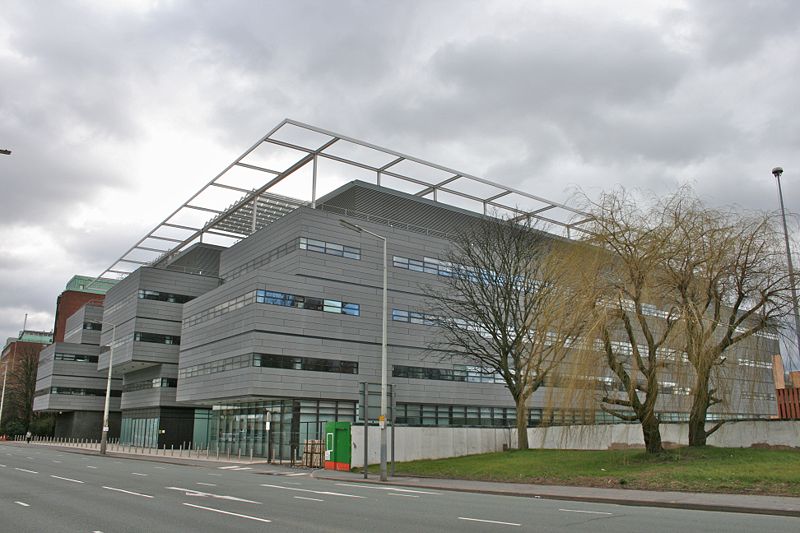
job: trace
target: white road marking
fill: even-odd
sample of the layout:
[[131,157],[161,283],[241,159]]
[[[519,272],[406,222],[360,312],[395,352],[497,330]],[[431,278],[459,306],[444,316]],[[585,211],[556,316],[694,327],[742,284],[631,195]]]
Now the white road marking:
[[165,469],[165,467],[161,466],[155,466],[152,468],[159,469]]
[[4,464],[0,464],[0,468],[1,467],[5,468],[7,466]]
[[229,466],[217,467],[220,469],[224,470],[233,469],[237,469],[238,467],[238,465],[231,465],[233,466]]
[[266,523],[271,523],[271,520],[266,519],[243,514],[235,513],[218,509],[201,506],[188,503],[183,503],[183,505],[191,507],[233,516],[249,519]]
[[222,476],[222,474],[220,473],[210,473],[207,475],[214,476]]
[[126,490],[107,486],[103,486],[102,488],[113,491],[121,492],[124,493],[138,496],[152,499],[154,497],[153,496]]
[[83,484],[84,482],[82,481],[70,478],[53,475],[50,475],[50,477],[76,483]]
[[387,494],[390,496],[399,496],[415,498],[419,498],[421,496],[417,495],[405,494],[395,493],[391,493],[391,492]]
[[256,504],[260,504],[262,503],[232,496],[216,494],[198,491],[193,489],[189,489],[177,487],[164,487],[168,490],[174,490],[184,492],[186,496],[206,497],[210,497],[215,499],[219,499],[233,501]]
[[38,472],[37,471],[27,470],[29,469],[17,468],[15,466],[15,470],[34,474],[38,474]]
[[33,460],[34,460],[34,458],[29,456],[27,456],[26,459]]
[[296,476],[305,476],[310,475],[307,473],[288,473],[284,475],[289,477]]
[[593,514],[608,515],[612,515],[612,513],[608,512],[591,511],[587,510],[583,510],[563,509],[558,509],[559,511],[566,512],[573,512],[578,513]]
[[490,523],[502,525],[506,525],[519,527],[522,525],[518,523],[505,522],[499,521],[482,519],[463,517],[458,517],[458,519],[467,521],[471,521],[485,523]]
[[21,506],[26,507],[30,507],[30,504],[20,501],[13,502]]
[[293,496],[293,498],[297,499],[322,502],[325,500],[321,499],[308,497],[298,496]]
[[132,472],[134,473],[130,473],[133,475],[140,476],[148,476],[148,474],[142,473]]
[[60,463],[63,461],[57,460],[51,460],[55,463]]
[[199,485],[208,486],[217,486],[217,485],[213,483],[198,482],[195,484]]
[[87,464],[87,468],[93,469],[97,469],[97,467],[96,466],[88,465]]
[[317,491],[308,489],[304,489],[293,487],[289,487],[278,485],[265,484],[261,484],[261,486],[271,488],[276,488],[286,490],[304,492],[325,495],[338,496],[362,499],[366,497],[362,496],[342,493],[331,492],[327,491]]
[[435,492],[418,490],[406,489],[397,487],[393,487],[375,486],[359,484],[349,483],[336,483],[337,486],[343,486],[360,488],[364,488],[376,490],[381,490],[397,492],[401,492],[418,494],[439,495],[440,493]]

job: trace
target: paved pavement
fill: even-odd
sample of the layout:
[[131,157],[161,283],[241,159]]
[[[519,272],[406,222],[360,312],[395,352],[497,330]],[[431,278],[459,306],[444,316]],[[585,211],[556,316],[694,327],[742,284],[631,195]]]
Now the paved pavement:
[[[201,454],[188,457],[186,453],[173,455],[156,454],[140,450],[128,450],[124,448],[110,452],[110,458],[143,459],[150,462],[211,468],[218,472],[250,474],[266,474],[280,476],[296,476],[300,479],[332,483],[337,486],[372,487],[377,490],[390,487],[411,489],[424,492],[449,491],[502,497],[513,496],[539,500],[566,501],[599,504],[607,504],[653,508],[666,508],[794,517],[800,517],[800,498],[773,496],[646,491],[627,489],[579,487],[509,483],[495,483],[474,481],[404,477],[396,477],[383,485],[373,473],[366,481],[362,474],[321,470],[312,470],[283,467],[263,462],[233,459],[217,461],[215,455],[208,458]],[[7,445],[27,450],[40,449],[60,453],[67,451],[98,458],[97,450],[78,447],[68,448],[44,444],[26,444],[14,443]],[[796,530],[800,530],[800,522],[796,522]]]

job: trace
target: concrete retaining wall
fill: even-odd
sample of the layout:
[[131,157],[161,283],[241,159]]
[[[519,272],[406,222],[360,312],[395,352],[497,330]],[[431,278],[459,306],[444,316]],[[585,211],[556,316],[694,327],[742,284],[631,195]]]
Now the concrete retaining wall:
[[[499,451],[505,446],[516,447],[516,430],[504,428],[397,427],[395,457],[398,462],[403,461],[451,457]],[[533,428],[528,430],[531,448],[597,450],[628,447],[637,448],[644,446],[640,425],[634,424],[616,424],[593,426],[569,426],[545,428]],[[765,421],[730,422],[726,424],[709,438],[708,445],[722,447],[783,446],[800,448],[800,421]],[[688,445],[688,426],[684,424],[661,424],[662,439],[666,445]],[[363,426],[352,426],[352,466],[363,466]],[[380,441],[379,428],[370,426],[368,448],[370,464],[379,463]],[[391,450],[391,429],[387,429],[388,455]]]

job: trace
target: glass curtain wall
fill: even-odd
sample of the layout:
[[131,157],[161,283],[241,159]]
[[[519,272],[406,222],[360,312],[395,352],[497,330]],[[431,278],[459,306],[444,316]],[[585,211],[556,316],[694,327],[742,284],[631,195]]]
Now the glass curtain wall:
[[214,406],[208,425],[209,448],[213,452],[219,451],[220,455],[253,456],[264,457],[276,462],[301,462],[306,441],[323,439],[324,423],[328,421],[355,421],[355,402],[344,401],[306,400],[291,400],[287,399]]

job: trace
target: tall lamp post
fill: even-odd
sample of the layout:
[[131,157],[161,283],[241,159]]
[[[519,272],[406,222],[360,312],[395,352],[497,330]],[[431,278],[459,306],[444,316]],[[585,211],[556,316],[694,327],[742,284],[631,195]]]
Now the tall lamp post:
[[113,353],[115,340],[116,326],[117,325],[106,322],[102,322],[102,324],[107,324],[112,326],[112,340],[110,345],[109,358],[109,363],[106,387],[103,418],[103,423],[100,446],[100,454],[106,455],[106,452],[109,428],[109,420],[110,398],[112,378],[113,362]]
[[[382,321],[381,376],[381,395],[379,425],[380,429],[380,481],[387,481],[387,436],[386,431],[387,409],[387,344],[388,276],[387,247],[387,238],[367,230],[360,226],[340,218],[340,224],[346,228],[359,233],[365,233],[383,241],[383,260]],[[366,412],[364,417],[365,425],[365,434],[368,428]],[[366,386],[365,394],[368,394],[368,384]],[[368,468],[365,463],[364,468]]]
[[796,285],[796,280],[794,272],[788,231],[781,185],[780,179],[783,172],[782,167],[774,167],[771,172],[777,181],[784,233],[789,275],[794,312],[795,330],[797,338],[797,347],[800,354],[800,312],[798,309],[798,301]]

